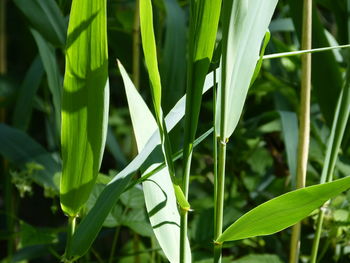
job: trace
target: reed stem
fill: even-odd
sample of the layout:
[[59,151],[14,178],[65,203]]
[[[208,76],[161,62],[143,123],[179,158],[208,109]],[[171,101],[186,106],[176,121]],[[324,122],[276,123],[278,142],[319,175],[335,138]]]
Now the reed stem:
[[75,232],[76,226],[76,216],[70,216],[68,219],[67,236],[66,248],[65,253],[65,258],[67,261],[68,262],[74,262],[70,260],[71,254],[71,250],[70,252],[71,246],[72,238]]
[[[215,200],[216,200],[215,205],[215,216],[214,220],[215,224],[214,229],[214,240],[217,240],[222,233],[223,216],[224,198],[224,192],[225,172],[226,150],[226,140],[219,139],[218,146],[219,144],[218,151],[218,169],[216,191],[217,194]],[[222,244],[215,242],[214,245],[214,263],[220,263],[221,261],[222,248]]]
[[[311,54],[303,54],[301,58],[302,62],[301,93],[300,118],[300,125],[298,145],[297,177],[297,188],[301,188],[305,187],[306,178],[310,136],[310,108],[311,86]],[[303,11],[302,43],[301,49],[312,49],[312,0],[304,0]],[[289,263],[298,263],[300,247],[300,236],[301,224],[300,222],[292,227],[292,235],[290,247],[290,254]]]

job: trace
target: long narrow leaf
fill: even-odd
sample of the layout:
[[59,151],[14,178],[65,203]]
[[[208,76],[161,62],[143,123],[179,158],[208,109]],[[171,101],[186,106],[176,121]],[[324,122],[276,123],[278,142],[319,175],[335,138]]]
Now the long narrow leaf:
[[[123,192],[129,184],[135,172],[139,170],[141,166],[145,163],[148,158],[152,158],[151,154],[155,151],[160,151],[159,145],[160,141],[159,133],[157,130],[148,141],[143,150],[136,156],[134,160],[111,180],[98,198],[96,203],[85,218],[83,219],[77,228],[72,240],[72,245],[71,250],[73,256],[78,257],[84,255],[92,244],[102,226],[105,219]],[[184,95],[178,102],[166,117],[165,121],[168,131],[172,130],[177,123],[182,119],[185,113],[185,102],[186,98]],[[213,75],[211,72],[207,77],[204,85],[203,94],[213,86]]]
[[106,21],[106,0],[98,1],[73,0],[68,31],[66,59],[66,67],[62,105],[62,146],[63,168],[61,182],[61,205],[64,212],[71,216],[76,216],[81,208],[87,200],[97,177],[101,162],[106,139],[109,99],[107,34]]
[[17,6],[22,12],[28,20],[33,28],[41,33],[46,40],[50,41],[52,45],[58,46],[63,48],[65,43],[66,37],[66,23],[64,18],[55,0],[33,0],[29,1],[25,0],[13,0]]
[[[179,262],[179,246],[180,230],[179,226],[180,222],[180,218],[177,207],[176,198],[169,173],[167,167],[164,168],[152,175],[152,179],[143,181],[143,190],[147,209],[152,227],[158,241],[166,256],[170,262]],[[122,65],[118,61],[118,65],[123,78],[130,112],[138,149],[139,153],[143,150],[147,142],[155,131],[157,131],[157,124],[152,114],[131,81]],[[142,165],[146,168],[143,172],[143,176],[147,174],[160,164],[152,162],[149,167]],[[191,262],[191,255],[188,240],[187,242],[188,257],[186,261]],[[160,160],[162,155],[155,158]]]
[[293,191],[272,199],[253,209],[241,217],[224,231],[224,233],[215,241],[220,242],[231,241],[243,239],[251,237],[273,234],[293,225],[309,215],[314,210],[320,207],[325,202],[331,198],[350,188],[350,176],[333,182],[308,187]]
[[[223,140],[230,137],[234,130],[239,120],[247,94],[252,77],[258,60],[261,43],[266,32],[278,1],[279,0],[267,0],[263,1],[257,0],[243,0],[241,1],[233,1],[231,13],[227,14],[226,21],[230,26],[223,30],[226,41],[223,46],[222,73],[221,72],[222,83],[218,93],[216,127],[217,135],[221,134],[224,136]],[[221,106],[221,96],[225,97],[226,104]],[[225,113],[221,121],[221,107]],[[219,126],[222,122],[222,127]]]

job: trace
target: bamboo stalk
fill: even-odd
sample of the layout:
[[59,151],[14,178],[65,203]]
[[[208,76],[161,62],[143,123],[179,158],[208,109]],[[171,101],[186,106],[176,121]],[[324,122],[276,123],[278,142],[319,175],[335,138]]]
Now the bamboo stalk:
[[[305,187],[309,149],[310,133],[310,108],[311,86],[311,54],[307,53],[302,55],[301,59],[302,63],[301,90],[300,121],[300,125],[298,145],[297,177],[297,188],[301,188]],[[312,48],[312,0],[304,0],[303,11],[302,43],[301,48],[304,50]],[[300,247],[300,238],[301,224],[300,222],[292,227],[292,235],[290,247],[290,255],[289,262],[294,263],[298,262]]]

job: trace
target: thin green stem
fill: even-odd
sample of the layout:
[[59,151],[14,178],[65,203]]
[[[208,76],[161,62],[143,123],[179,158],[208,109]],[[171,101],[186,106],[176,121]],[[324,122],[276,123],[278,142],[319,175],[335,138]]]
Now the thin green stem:
[[181,209],[180,214],[180,263],[185,263],[186,261],[186,246],[187,230],[188,224],[187,226],[188,220],[188,211]]
[[[224,192],[225,172],[226,150],[226,141],[219,139],[218,160],[218,166],[217,187],[216,185],[217,193],[215,207],[215,216],[214,221],[215,219],[214,234],[214,240],[217,240],[222,233],[223,216],[224,198]],[[222,247],[222,243],[214,242],[214,263],[220,263],[221,261]]]
[[115,255],[116,245],[118,240],[121,227],[120,225],[116,228],[112,243],[112,247],[109,259],[109,261],[107,262],[112,263]]
[[317,221],[316,228],[315,236],[312,248],[310,263],[316,263],[317,255],[318,254],[319,242],[321,237],[322,227],[324,216],[324,209],[320,209],[318,215]]
[[[297,178],[297,188],[301,188],[305,187],[309,149],[310,131],[310,108],[311,86],[311,54],[307,53],[302,55],[301,97],[300,114],[300,126],[298,146]],[[302,49],[304,50],[312,48],[312,0],[304,0],[303,13],[302,43]],[[300,246],[300,236],[301,224],[299,221],[292,229],[292,235],[290,249],[290,254],[289,263],[298,263]]]
[[66,248],[65,253],[65,257],[68,262],[74,262],[70,260],[71,254],[71,250],[70,252],[71,246],[72,238],[75,232],[76,226],[76,216],[70,216],[68,219],[67,236]]

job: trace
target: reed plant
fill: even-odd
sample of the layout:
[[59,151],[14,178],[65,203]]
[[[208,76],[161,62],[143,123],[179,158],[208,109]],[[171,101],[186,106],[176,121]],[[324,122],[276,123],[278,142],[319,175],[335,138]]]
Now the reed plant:
[[[334,176],[343,137],[346,143],[346,132],[350,111],[350,66],[340,92],[334,96],[337,102],[325,151],[320,184],[307,185],[306,177],[310,142],[311,112],[311,53],[326,54],[348,48],[349,44],[311,48],[311,23],[312,1],[305,0],[303,20],[298,22],[302,25],[301,50],[287,50],[278,38],[274,37],[273,24],[280,12],[278,0],[196,0],[182,1],[188,11],[188,24],[187,35],[184,7],[174,0],[155,1],[149,0],[136,0],[133,6],[134,14],[129,22],[133,54],[132,63],[128,64],[120,51],[109,61],[110,54],[114,55],[113,36],[120,28],[107,31],[113,22],[107,12],[112,4],[108,1],[72,0],[67,31],[65,19],[60,10],[64,9],[64,1],[14,1],[29,22],[32,36],[39,49],[39,54],[33,63],[20,90],[25,94],[18,97],[13,119],[16,128],[0,123],[1,144],[0,152],[10,160],[25,160],[36,164],[37,174],[28,168],[26,172],[39,184],[59,196],[62,213],[67,217],[63,255],[53,252],[56,257],[65,262],[90,262],[93,257],[99,262],[117,262],[128,255],[121,256],[117,245],[131,238],[122,234],[122,227],[130,227],[135,233],[150,237],[152,248],[134,256],[133,262],[144,262],[143,254],[151,254],[147,261],[180,263],[199,262],[225,262],[238,256],[237,241],[257,240],[263,236],[272,235],[296,224],[291,234],[290,263],[300,261],[299,245],[303,237],[300,233],[301,221],[318,211],[316,229],[310,259],[312,263],[316,262],[326,207],[330,200],[350,188],[350,176]],[[232,177],[240,167],[233,167],[227,160],[240,159],[240,139],[245,111],[253,111],[253,123],[276,116],[276,111],[262,114],[246,102],[250,92],[260,93],[253,88],[264,78],[269,80],[266,86],[284,83],[269,72],[279,72],[272,63],[273,58],[288,65],[291,60],[298,64],[301,56],[301,92],[295,103],[299,106],[300,122],[299,129],[295,113],[275,94],[276,104],[282,105],[277,118],[278,128],[264,127],[256,130],[273,129],[283,132],[287,163],[292,183],[298,189],[279,188],[278,193],[253,203],[248,211],[226,212],[225,207],[239,207],[237,203],[245,203],[238,179]],[[52,102],[47,130],[50,135],[49,146],[60,141],[62,167],[59,156],[52,157],[46,150],[25,133],[29,125],[33,106],[25,104],[25,96],[33,98],[45,72],[47,76],[47,86]],[[135,143],[130,146],[137,154],[129,164],[123,159],[108,124],[113,125],[114,103],[110,96],[109,78],[113,79],[119,76],[124,88],[110,89],[119,95],[125,92]],[[213,164],[206,189],[196,182],[199,159],[195,157],[208,147],[213,153],[209,158]],[[116,227],[111,248],[107,256],[99,254],[94,247],[100,240],[102,227]],[[106,144],[119,166],[109,177],[100,171]],[[199,261],[198,245],[192,239],[198,231],[212,233],[211,241],[204,241],[206,261]],[[199,224],[197,208],[204,191],[213,195],[203,201],[211,214],[203,225]],[[200,121],[202,110],[212,113],[213,118],[205,128]],[[57,59],[60,54],[65,56],[63,84]],[[320,101],[320,115],[328,116],[327,107]],[[144,243],[134,240],[134,249],[139,250]],[[290,13],[296,17],[296,7],[293,1]],[[163,22],[167,25],[165,39],[161,26]],[[251,190],[248,200],[260,190]],[[327,134],[327,117],[324,118],[324,129]],[[144,94],[150,94],[150,107]],[[189,223],[192,214],[197,225]],[[176,99],[175,105],[164,105]],[[132,68],[132,78],[128,74],[128,68]],[[10,248],[8,260],[12,260],[12,252]],[[42,20],[32,13],[42,14]],[[279,154],[273,149],[274,159]],[[20,150],[19,143],[27,145]],[[164,12],[168,17],[165,21],[162,16]],[[269,51],[282,49],[282,53]],[[40,154],[31,157],[33,151]],[[255,144],[254,139],[246,143]],[[288,258],[285,250],[283,257]]]

